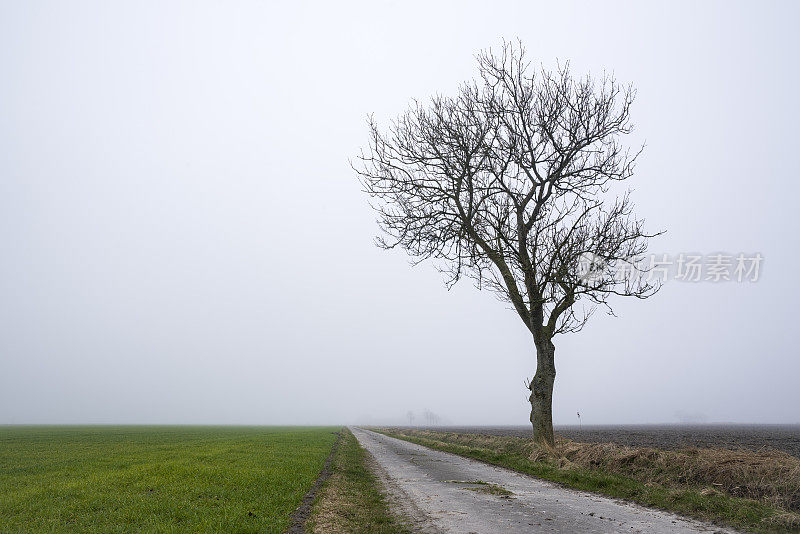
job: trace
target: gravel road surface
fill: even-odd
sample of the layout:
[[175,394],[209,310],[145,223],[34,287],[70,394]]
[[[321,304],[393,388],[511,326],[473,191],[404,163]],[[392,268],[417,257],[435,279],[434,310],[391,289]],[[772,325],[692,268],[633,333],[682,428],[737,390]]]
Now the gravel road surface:
[[359,428],[350,428],[360,443],[374,457],[376,470],[388,488],[391,500],[412,520],[415,532],[432,533],[536,533],[540,532],[579,533],[729,533],[733,531],[629,503],[569,489],[505,469],[455,455],[438,451]]

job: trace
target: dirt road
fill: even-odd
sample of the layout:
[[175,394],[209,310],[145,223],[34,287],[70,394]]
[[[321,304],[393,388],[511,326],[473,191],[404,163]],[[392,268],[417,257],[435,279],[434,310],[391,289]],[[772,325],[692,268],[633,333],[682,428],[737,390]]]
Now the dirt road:
[[375,458],[376,468],[386,484],[393,500],[413,521],[415,531],[434,533],[536,533],[540,532],[579,533],[725,533],[734,532],[656,510],[583,492],[571,490],[508,470],[428,448],[358,428],[351,428],[361,445]]

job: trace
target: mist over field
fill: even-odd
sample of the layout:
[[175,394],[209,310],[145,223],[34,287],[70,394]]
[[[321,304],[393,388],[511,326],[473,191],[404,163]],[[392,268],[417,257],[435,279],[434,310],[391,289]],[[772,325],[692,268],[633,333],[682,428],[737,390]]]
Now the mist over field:
[[554,423],[589,424],[658,423],[800,423],[800,360],[793,336],[798,292],[796,126],[800,121],[797,4],[729,2],[601,5],[586,3],[438,3],[273,4],[260,2],[50,2],[0,3],[0,423],[406,424],[410,410],[421,425],[426,410],[451,425],[523,425],[530,411],[524,380],[534,374],[536,361],[530,335],[507,305],[465,280],[448,292],[433,264],[411,267],[403,251],[384,252],[375,247],[376,219],[349,163],[368,142],[367,114],[385,126],[415,99],[450,93],[475,74],[475,53],[517,38],[526,43],[530,60],[551,68],[568,59],[575,74],[609,72],[638,91],[631,113],[636,128],[628,144],[647,143],[630,183],[637,212],[652,228],[668,230],[649,247],[655,254],[762,254],[763,261],[757,282],[670,281],[648,301],[613,300],[616,318],[599,311],[581,333],[557,337]]

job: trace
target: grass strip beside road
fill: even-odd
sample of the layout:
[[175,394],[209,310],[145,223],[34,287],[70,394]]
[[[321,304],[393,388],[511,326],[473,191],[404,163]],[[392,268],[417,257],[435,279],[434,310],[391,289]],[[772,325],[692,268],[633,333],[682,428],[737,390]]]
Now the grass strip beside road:
[[369,455],[359,444],[353,433],[345,428],[333,461],[333,472],[321,490],[310,519],[306,525],[307,531],[317,534],[361,533],[366,534],[403,534],[410,531],[405,523],[391,512],[387,499],[381,490],[381,483],[368,467]]
[[17,427],[0,427],[0,532],[65,532],[107,533],[140,531],[177,532],[197,532],[282,533],[289,526],[289,517],[318,476],[336,438],[337,427],[201,427],[165,426]]
[[[791,532],[800,533],[800,516],[796,511],[774,503],[793,503],[797,494],[783,495],[783,499],[768,498],[758,499],[738,497],[722,491],[710,481],[692,480],[680,474],[681,470],[688,472],[683,465],[677,470],[655,464],[658,454],[647,448],[638,458],[631,457],[629,461],[615,462],[596,456],[581,466],[579,454],[568,455],[563,451],[586,450],[609,454],[620,450],[619,446],[601,447],[562,440],[554,452],[544,452],[526,438],[391,428],[373,428],[372,430],[434,449],[460,455],[507,468],[576,489],[633,501],[646,506],[663,509],[689,517],[758,533]],[[633,468],[649,461],[654,463],[651,469]],[[794,491],[792,485],[783,485],[782,492]],[[788,466],[788,475],[796,475],[793,464]],[[779,458],[791,464],[794,460],[788,456]],[[623,452],[631,454],[627,447]],[[774,484],[786,482],[775,480]],[[721,452],[720,457],[728,457]]]

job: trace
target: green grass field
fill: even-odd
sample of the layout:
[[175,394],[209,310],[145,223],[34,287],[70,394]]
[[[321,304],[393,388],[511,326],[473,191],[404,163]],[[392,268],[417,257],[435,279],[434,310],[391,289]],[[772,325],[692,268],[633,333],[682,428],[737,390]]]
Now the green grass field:
[[0,427],[0,532],[218,532],[282,532],[287,528],[289,516],[316,478],[336,438],[334,432],[339,428],[269,427],[66,427]]

